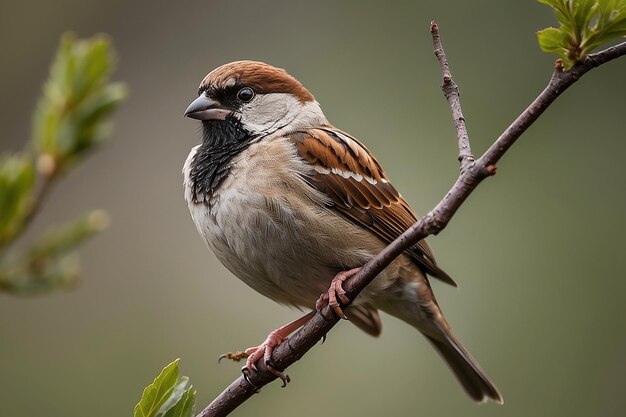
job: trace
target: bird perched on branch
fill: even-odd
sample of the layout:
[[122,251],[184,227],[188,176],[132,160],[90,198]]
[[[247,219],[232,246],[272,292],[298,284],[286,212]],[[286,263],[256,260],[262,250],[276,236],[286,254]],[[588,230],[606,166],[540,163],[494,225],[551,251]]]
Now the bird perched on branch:
[[240,61],[224,65],[210,72],[201,82],[197,97],[186,110],[185,116],[202,121],[202,143],[191,150],[183,168],[185,196],[198,231],[219,260],[234,274],[252,288],[279,303],[312,309],[311,313],[272,332],[263,343],[231,358],[247,357],[243,375],[254,371],[256,361],[264,360],[269,369],[286,382],[286,375],[270,366],[272,350],[292,332],[301,326],[327,302],[341,318],[346,318],[370,335],[378,336],[381,331],[380,309],[407,322],[422,333],[446,361],[470,397],[479,403],[488,399],[502,402],[501,395],[482,369],[452,332],[435,299],[427,275],[452,285],[457,285],[438,265],[426,241],[421,241],[396,259],[349,305],[341,283],[418,220],[417,216],[387,178],[381,165],[361,142],[330,124],[312,94],[298,81],[283,70],[261,62]]

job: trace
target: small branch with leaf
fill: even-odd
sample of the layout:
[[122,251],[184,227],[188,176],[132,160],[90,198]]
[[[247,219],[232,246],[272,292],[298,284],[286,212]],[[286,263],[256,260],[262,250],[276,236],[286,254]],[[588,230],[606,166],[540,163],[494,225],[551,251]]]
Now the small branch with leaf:
[[126,87],[120,83],[110,83],[110,77],[115,65],[109,39],[102,35],[86,40],[77,40],[71,35],[64,35],[33,118],[32,137],[24,151],[14,154],[6,153],[0,156],[0,291],[23,295],[45,292],[72,284],[79,276],[78,257],[74,250],[85,240],[104,229],[109,221],[106,213],[100,210],[90,212],[62,226],[55,227],[20,252],[10,250],[38,214],[54,185],[74,168],[84,157],[107,137],[111,129],[108,118],[126,96]]
[[[551,78],[546,87],[477,160],[473,156],[460,104],[458,89],[452,78],[445,53],[441,44],[438,26],[433,21],[431,31],[435,52],[442,71],[442,88],[450,106],[456,130],[461,169],[458,179],[442,200],[425,216],[361,268],[359,272],[343,284],[350,300],[354,300],[358,295],[382,270],[407,249],[428,236],[437,234],[446,227],[451,219],[468,197],[484,179],[495,174],[497,163],[518,139],[564,91],[592,69],[626,54],[626,41],[596,53],[590,53],[594,48],[626,36],[626,0],[575,1],[571,0],[539,0],[553,7],[561,28],[549,28],[538,33],[539,44],[544,51],[557,53],[560,57],[557,61]],[[311,318],[307,323],[284,342],[275,348],[272,357],[273,366],[278,369],[285,369],[298,360],[321,339],[340,320],[328,305]],[[278,378],[266,369],[264,363],[260,360],[257,372],[238,378],[208,405],[196,417],[225,416],[252,396],[263,386]],[[151,407],[145,395],[135,410],[135,417],[150,417],[163,415],[165,411],[158,407]],[[185,407],[185,412],[177,415],[191,417],[191,410]],[[154,412],[138,414],[137,410],[154,410]],[[175,382],[171,382],[169,388],[174,390]]]

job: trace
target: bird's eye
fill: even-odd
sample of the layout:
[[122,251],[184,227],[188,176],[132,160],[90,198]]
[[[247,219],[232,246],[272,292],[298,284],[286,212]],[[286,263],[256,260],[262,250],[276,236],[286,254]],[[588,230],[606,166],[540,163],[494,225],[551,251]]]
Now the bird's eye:
[[237,99],[238,99],[243,102],[247,102],[251,101],[254,97],[255,94],[251,87],[243,87],[238,91],[237,95]]

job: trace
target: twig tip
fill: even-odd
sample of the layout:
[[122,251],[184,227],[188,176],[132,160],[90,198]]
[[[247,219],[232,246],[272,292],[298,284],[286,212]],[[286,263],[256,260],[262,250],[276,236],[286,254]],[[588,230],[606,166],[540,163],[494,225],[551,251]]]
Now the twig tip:
[[42,175],[46,177],[50,177],[54,176],[54,175],[57,170],[58,166],[56,161],[54,157],[50,154],[44,153],[37,159],[37,169]]
[[555,61],[554,69],[558,72],[562,72],[564,68],[563,61],[561,58],[559,58]]

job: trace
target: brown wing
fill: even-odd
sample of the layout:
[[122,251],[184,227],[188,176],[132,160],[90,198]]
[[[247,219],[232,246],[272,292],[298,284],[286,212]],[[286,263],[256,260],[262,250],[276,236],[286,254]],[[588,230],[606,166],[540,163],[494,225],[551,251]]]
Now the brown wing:
[[[293,133],[289,137],[296,147],[301,157],[315,168],[315,173],[306,179],[314,187],[329,196],[333,203],[333,208],[351,221],[369,229],[385,242],[390,243],[417,221],[417,217],[404,199],[387,179],[380,164],[367,149],[359,141],[345,133],[331,127],[326,127]],[[454,280],[446,273],[438,267],[431,250],[426,241],[422,240],[407,251],[417,264],[429,274],[456,287]]]

